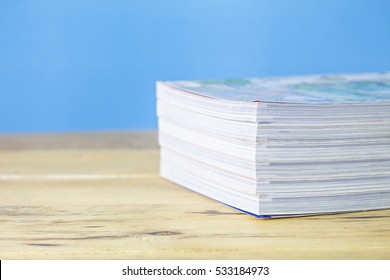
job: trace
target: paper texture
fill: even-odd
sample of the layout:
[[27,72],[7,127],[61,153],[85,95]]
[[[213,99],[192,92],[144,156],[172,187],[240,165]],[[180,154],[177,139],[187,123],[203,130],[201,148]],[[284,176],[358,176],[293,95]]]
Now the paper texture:
[[349,75],[332,75],[310,76],[284,77],[260,78],[234,79],[197,81],[186,81],[166,82],[165,84],[172,87],[206,96],[212,98],[239,101],[291,102],[331,102],[379,102],[390,101],[390,72],[384,73],[357,74]]

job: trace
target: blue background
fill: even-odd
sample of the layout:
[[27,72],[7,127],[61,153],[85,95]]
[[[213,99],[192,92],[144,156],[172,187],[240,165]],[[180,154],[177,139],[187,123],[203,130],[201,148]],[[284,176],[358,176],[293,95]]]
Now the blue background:
[[85,130],[151,129],[158,127],[155,112],[155,80],[166,80],[248,77],[252,76],[383,71],[390,70],[390,1],[296,0],[292,1],[206,0],[187,1],[183,0],[105,0],[36,0],[32,1],[0,0],[0,132],[76,131]]

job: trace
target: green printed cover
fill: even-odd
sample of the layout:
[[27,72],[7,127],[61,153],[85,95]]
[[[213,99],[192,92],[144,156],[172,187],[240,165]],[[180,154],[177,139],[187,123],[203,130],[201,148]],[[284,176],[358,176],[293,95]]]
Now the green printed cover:
[[236,79],[216,80],[194,81],[186,81],[166,82],[167,85],[176,88],[217,99],[231,100],[236,101],[259,101],[272,102],[315,103],[319,102],[324,103],[355,102],[390,102],[390,72],[378,73],[352,74],[336,75],[277,77]]

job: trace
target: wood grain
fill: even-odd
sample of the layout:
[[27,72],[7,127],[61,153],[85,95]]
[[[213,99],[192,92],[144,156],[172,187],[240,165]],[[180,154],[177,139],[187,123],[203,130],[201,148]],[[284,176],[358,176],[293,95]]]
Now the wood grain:
[[[56,136],[52,135],[28,136],[18,135],[19,145],[11,144],[14,135],[0,136],[0,259],[390,259],[390,210],[373,211],[342,214],[268,220],[259,220],[180,187],[159,177],[158,172],[159,157],[155,132],[114,133],[97,139],[95,134],[77,134],[65,136],[72,140],[55,142]],[[27,141],[33,137],[41,139],[41,144]],[[88,141],[93,142],[92,147],[88,149]]]

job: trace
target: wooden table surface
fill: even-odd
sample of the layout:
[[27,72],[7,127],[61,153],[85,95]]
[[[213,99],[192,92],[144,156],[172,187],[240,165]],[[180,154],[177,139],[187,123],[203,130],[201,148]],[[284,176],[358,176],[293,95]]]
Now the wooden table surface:
[[133,132],[27,135],[0,135],[0,259],[390,259],[390,210],[373,211],[343,214],[266,220],[259,220],[178,186],[159,177],[159,153],[156,139],[157,133],[152,132]]

